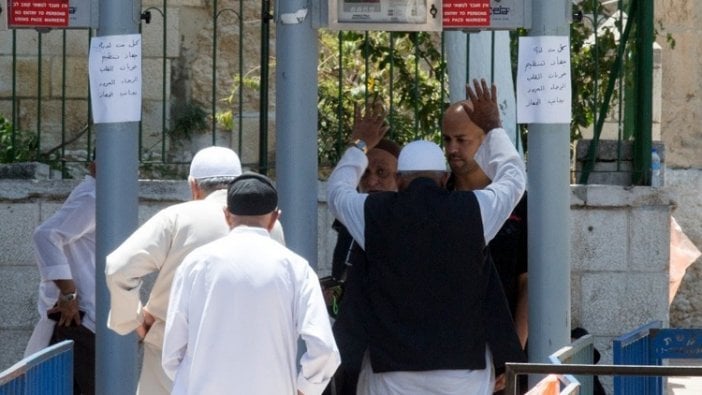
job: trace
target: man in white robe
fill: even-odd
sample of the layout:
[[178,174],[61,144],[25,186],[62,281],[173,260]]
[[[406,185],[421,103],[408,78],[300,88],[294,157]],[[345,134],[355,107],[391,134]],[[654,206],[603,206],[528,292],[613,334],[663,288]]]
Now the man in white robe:
[[59,210],[34,230],[33,237],[37,264],[41,278],[39,287],[38,304],[40,318],[28,343],[25,352],[26,357],[50,345],[65,340],[74,340],[74,386],[84,394],[93,394],[95,385],[94,375],[95,357],[95,203],[95,162],[89,164],[89,174],[71,193]]
[[[107,327],[124,336],[134,330],[143,342],[143,362],[137,390],[138,395],[169,395],[173,384],[161,369],[161,356],[168,298],[174,273],[185,257],[196,248],[226,235],[229,230],[222,210],[226,203],[226,189],[229,183],[242,173],[238,155],[229,148],[213,146],[200,150],[191,161],[188,180],[193,200],[170,206],[160,211],[141,226],[106,258],[106,280],[110,293],[111,307]],[[146,303],[142,304],[140,291],[143,279],[151,273],[158,273]],[[284,244],[282,228],[278,222],[273,236]]]
[[[304,259],[271,239],[269,232],[278,217],[276,189],[266,177],[253,173],[244,173],[229,186],[225,212],[231,231],[227,236],[199,248],[187,256],[175,275],[169,300],[162,359],[164,372],[174,380],[173,394],[245,394],[250,395],[321,394],[340,362],[317,275]],[[305,342],[306,352],[297,361],[299,337]]]

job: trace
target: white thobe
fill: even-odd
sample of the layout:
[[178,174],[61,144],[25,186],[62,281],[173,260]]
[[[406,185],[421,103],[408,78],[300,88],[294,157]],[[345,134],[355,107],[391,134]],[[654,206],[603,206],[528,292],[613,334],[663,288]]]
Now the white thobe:
[[[172,384],[162,371],[160,358],[170,289],[174,273],[185,257],[196,248],[226,235],[229,231],[223,210],[226,205],[227,189],[212,191],[205,199],[185,202],[168,207],[160,211],[141,226],[115,250],[106,257],[106,278],[111,297],[111,308],[108,321],[108,327],[118,333],[126,334],[136,329],[143,321],[144,306],[156,320],[144,339],[145,349],[142,371],[140,375],[138,393],[147,395],[168,394]],[[144,276],[154,272],[159,272],[150,291],[148,302],[143,306],[140,297],[140,289]],[[277,222],[277,232],[271,232],[284,244],[282,228]]]
[[48,346],[55,322],[47,318],[46,312],[57,302],[60,291],[52,280],[73,279],[79,296],[79,308],[86,313],[80,323],[95,333],[95,178],[88,176],[79,184],[75,187],[59,210],[35,229],[33,236],[35,255],[41,279],[38,298],[38,308],[40,319],[27,345],[25,355],[29,355]]
[[[332,333],[318,278],[306,260],[272,240],[264,228],[237,226],[225,237],[195,250],[188,256],[176,273],[171,291],[163,349],[163,368],[174,381],[173,394],[202,394],[293,395],[298,390],[307,395],[321,394],[341,361]],[[305,342],[306,350],[299,361],[301,368],[297,374],[298,338]]]
[[[479,166],[492,181],[488,186],[481,190],[474,191],[480,208],[484,234],[485,245],[495,236],[521,197],[526,187],[526,175],[523,161],[503,129],[494,129],[488,133],[474,157]],[[449,395],[461,393],[469,393],[477,395],[492,395],[492,363],[488,364],[486,369],[478,370],[440,370],[409,372],[372,373],[371,364],[366,362],[362,366],[358,386],[358,395],[375,394],[405,394],[405,389],[422,384],[434,387],[431,393],[438,395]],[[367,166],[367,157],[361,150],[351,147],[346,151],[330,176],[328,183],[328,205],[333,215],[346,226],[349,232],[362,248],[365,244],[364,233],[365,224],[364,213],[365,198],[369,195],[357,192],[356,187]],[[489,349],[486,348],[486,361],[492,361]]]

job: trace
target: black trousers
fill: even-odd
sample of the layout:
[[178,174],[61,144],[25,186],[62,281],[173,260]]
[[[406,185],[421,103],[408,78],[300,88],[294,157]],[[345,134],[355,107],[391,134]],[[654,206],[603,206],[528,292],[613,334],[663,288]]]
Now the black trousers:
[[74,341],[73,373],[74,382],[74,395],[95,395],[95,334],[91,331],[83,326],[72,326],[68,327],[56,325],[51,339],[50,344],[55,344],[65,340],[70,340]]

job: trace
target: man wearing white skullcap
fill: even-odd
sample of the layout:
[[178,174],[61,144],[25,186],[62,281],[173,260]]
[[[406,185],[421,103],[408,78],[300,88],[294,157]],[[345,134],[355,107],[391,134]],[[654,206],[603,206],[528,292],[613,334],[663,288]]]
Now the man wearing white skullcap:
[[[525,189],[526,177],[523,162],[501,126],[495,87],[490,90],[484,81],[474,81],[475,92],[468,88],[473,106],[466,106],[466,112],[485,133],[485,138],[475,155],[476,162],[493,181],[483,190],[450,192],[444,188],[448,175],[443,153],[436,144],[424,141],[411,142],[399,154],[397,179],[399,192],[368,194],[358,193],[355,188],[368,163],[364,153],[383,137],[385,129],[357,130],[352,134],[353,146],[347,150],[329,178],[328,187],[328,204],[333,215],[343,223],[357,242],[365,249],[367,260],[364,283],[368,312],[366,325],[369,345],[359,377],[357,394],[381,394],[388,395],[414,393],[491,395],[494,388],[493,355],[496,364],[524,359],[494,268],[484,256],[485,247],[506,219]],[[491,342],[489,332],[499,332],[498,342]]]
[[[241,172],[241,163],[236,153],[230,149],[222,147],[208,147],[199,151],[191,162],[188,180],[193,200],[164,208],[141,226],[107,257],[106,264],[107,283],[111,298],[111,308],[107,324],[109,328],[122,335],[135,331],[144,345],[144,355],[137,393],[147,395],[171,394],[172,382],[161,368],[161,356],[169,293],[174,273],[186,255],[196,248],[227,234],[229,230],[223,211],[226,205],[227,187]],[[145,275],[158,272],[147,302],[143,306],[140,298],[140,289]],[[278,222],[271,232],[274,239],[284,244],[282,229]]]
[[[231,229],[226,236],[196,249],[186,257],[176,272],[171,290],[163,349],[163,366],[166,373],[175,380],[172,395],[191,394],[224,394],[269,395],[320,394],[333,375],[340,361],[317,276],[306,260],[271,239],[269,232],[279,214],[277,192],[270,179],[255,173],[245,173],[233,180],[228,189],[227,207],[224,212]],[[298,349],[298,341],[304,342],[305,350]]]

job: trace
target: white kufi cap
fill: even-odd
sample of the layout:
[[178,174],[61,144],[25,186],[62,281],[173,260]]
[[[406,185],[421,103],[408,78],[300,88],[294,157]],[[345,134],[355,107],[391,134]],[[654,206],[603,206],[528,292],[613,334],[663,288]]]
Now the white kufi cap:
[[235,177],[241,175],[242,171],[239,157],[233,150],[223,147],[212,146],[202,149],[196,153],[191,162],[189,176],[198,179],[217,177]]
[[398,172],[409,171],[447,171],[446,163],[444,155],[440,147],[435,143],[424,140],[418,140],[410,143],[403,147],[398,158]]

